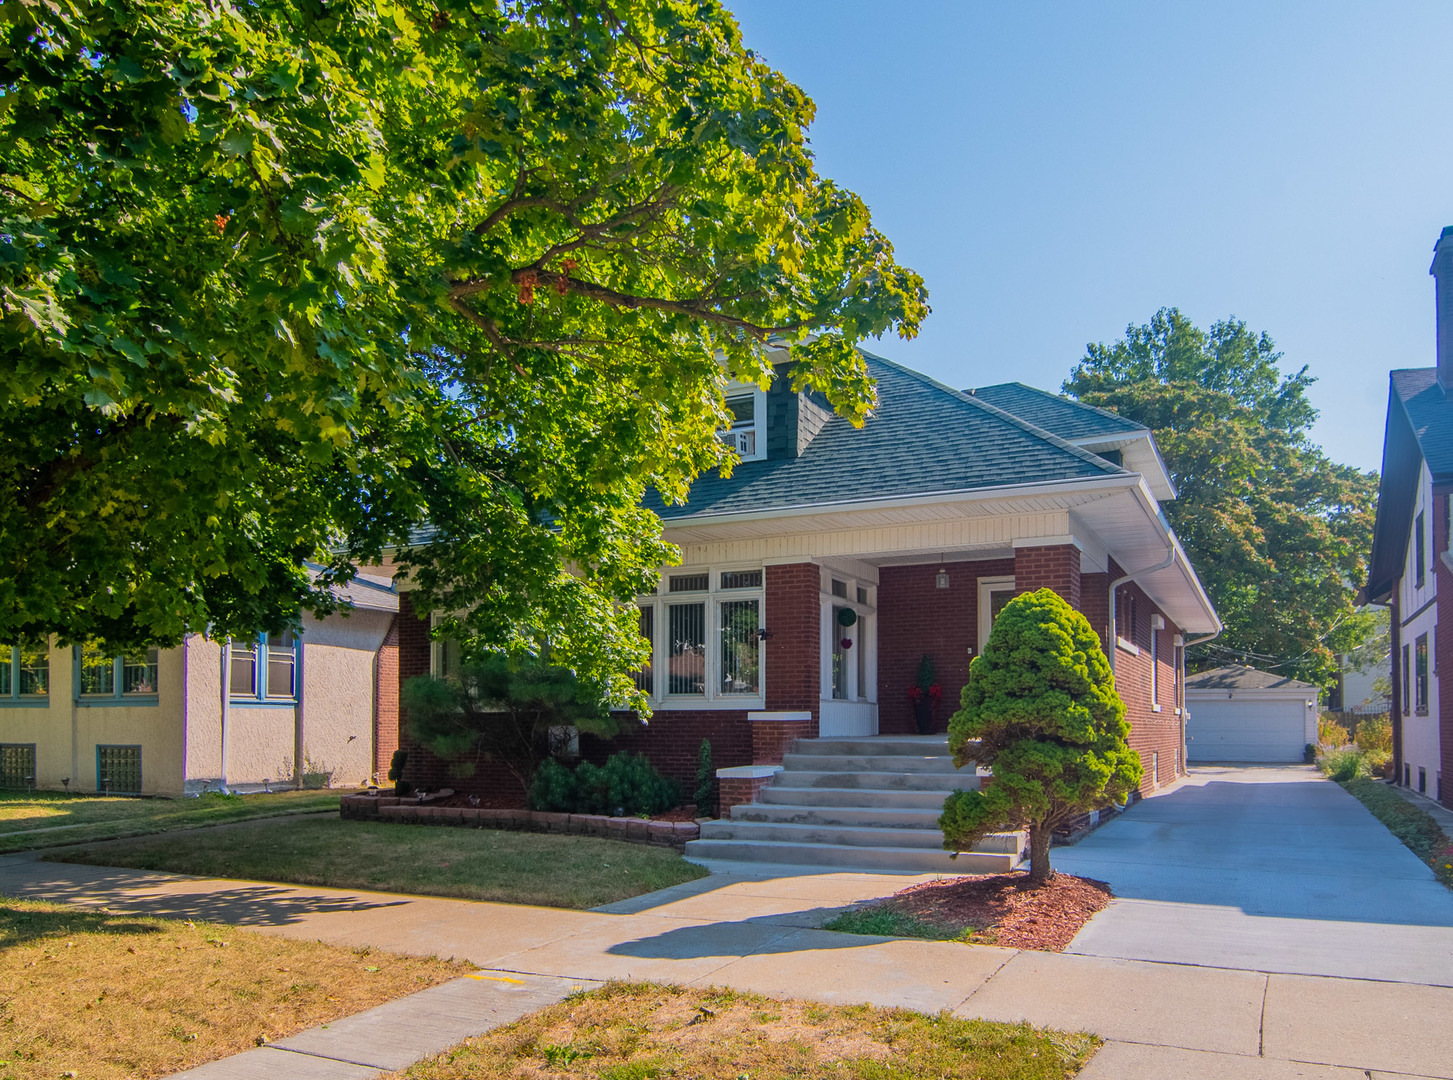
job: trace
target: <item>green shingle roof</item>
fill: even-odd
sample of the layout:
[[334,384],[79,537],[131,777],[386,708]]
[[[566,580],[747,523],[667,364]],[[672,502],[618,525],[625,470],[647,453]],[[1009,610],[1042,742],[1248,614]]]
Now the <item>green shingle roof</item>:
[[667,520],[698,514],[730,514],[992,488],[1008,485],[1092,478],[1122,474],[1126,471],[987,401],[960,392],[885,359],[865,353],[869,373],[877,382],[879,405],[860,430],[838,416],[832,417],[799,457],[740,463],[729,478],[711,473],[695,481],[687,505],[667,506],[653,493],[645,503]]
[[1017,382],[1011,382],[974,389],[968,393],[1068,440],[1077,440],[1103,436],[1108,438],[1147,432],[1145,427],[1111,412]]

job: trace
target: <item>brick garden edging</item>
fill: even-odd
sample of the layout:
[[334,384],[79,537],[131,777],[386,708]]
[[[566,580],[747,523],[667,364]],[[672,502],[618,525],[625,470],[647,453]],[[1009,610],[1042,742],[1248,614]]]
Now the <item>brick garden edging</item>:
[[354,795],[340,799],[340,815],[344,820],[384,821],[411,824],[452,826],[591,836],[657,846],[669,846],[681,852],[688,841],[699,838],[699,826],[694,822],[670,822],[621,817],[544,812],[519,809],[492,809],[420,805],[414,800],[388,796]]

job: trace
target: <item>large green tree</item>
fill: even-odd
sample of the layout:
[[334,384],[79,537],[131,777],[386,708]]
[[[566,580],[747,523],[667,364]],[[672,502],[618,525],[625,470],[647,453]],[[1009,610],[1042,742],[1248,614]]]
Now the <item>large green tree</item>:
[[671,554],[640,498],[650,486],[680,500],[697,473],[733,461],[718,439],[726,378],[765,383],[769,340],[790,346],[794,377],[858,420],[875,400],[856,343],[891,330],[911,337],[928,310],[921,278],[898,264],[860,199],[816,174],[806,136],[813,103],[743,46],[735,23],[715,0],[253,0],[11,0],[0,5],[0,487],[0,641],[36,635],[169,645],[191,630],[240,635],[329,607],[327,585],[394,548],[430,607],[473,612],[451,631],[476,646],[511,650],[549,637],[553,655],[624,701],[642,646],[626,601]]
[[1372,620],[1354,608],[1355,584],[1364,580],[1377,490],[1377,475],[1332,462],[1308,437],[1317,413],[1305,395],[1313,380],[1306,367],[1285,375],[1272,339],[1234,319],[1220,321],[1204,332],[1173,308],[1160,310],[1147,325],[1127,327],[1126,337],[1112,345],[1092,344],[1063,387],[1068,394],[1146,425],[1153,432],[1179,495],[1163,506],[1226,625],[1222,637],[1187,654],[1195,668],[1238,662],[1327,685],[1336,677],[1336,654],[1354,649],[1366,639]]

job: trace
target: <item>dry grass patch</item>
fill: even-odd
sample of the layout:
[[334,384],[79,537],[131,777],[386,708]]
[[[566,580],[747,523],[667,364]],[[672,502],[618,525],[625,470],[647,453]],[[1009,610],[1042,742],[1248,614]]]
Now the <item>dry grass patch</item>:
[[94,1080],[135,1080],[163,1076],[349,1015],[474,970],[471,965],[295,941],[215,924],[182,922],[0,897],[0,1079],[47,1080],[68,1075]]
[[936,1080],[1063,1080],[1076,1074],[1099,1045],[1094,1036],[1047,1031],[1024,1024],[1003,1024],[864,1006],[833,1006],[794,1000],[778,1000],[716,988],[702,990],[660,985],[619,983],[579,994],[394,1075],[412,1080],[656,1080],[670,1077],[768,1080],[817,1076],[887,1080],[932,1077]]

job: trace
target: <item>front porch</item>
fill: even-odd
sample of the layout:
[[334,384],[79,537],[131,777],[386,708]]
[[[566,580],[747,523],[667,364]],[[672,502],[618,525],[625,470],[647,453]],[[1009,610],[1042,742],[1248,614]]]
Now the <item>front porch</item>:
[[[695,862],[778,863],[893,872],[994,873],[1014,869],[1024,857],[1026,840],[1022,831],[987,836],[973,851],[950,856],[937,821],[945,799],[955,789],[975,789],[989,777],[972,768],[955,769],[945,736],[930,735],[796,739],[778,764],[720,770],[722,801],[720,820],[702,823],[700,839],[688,842],[685,854]],[[759,724],[772,725],[783,721],[762,720]]]

